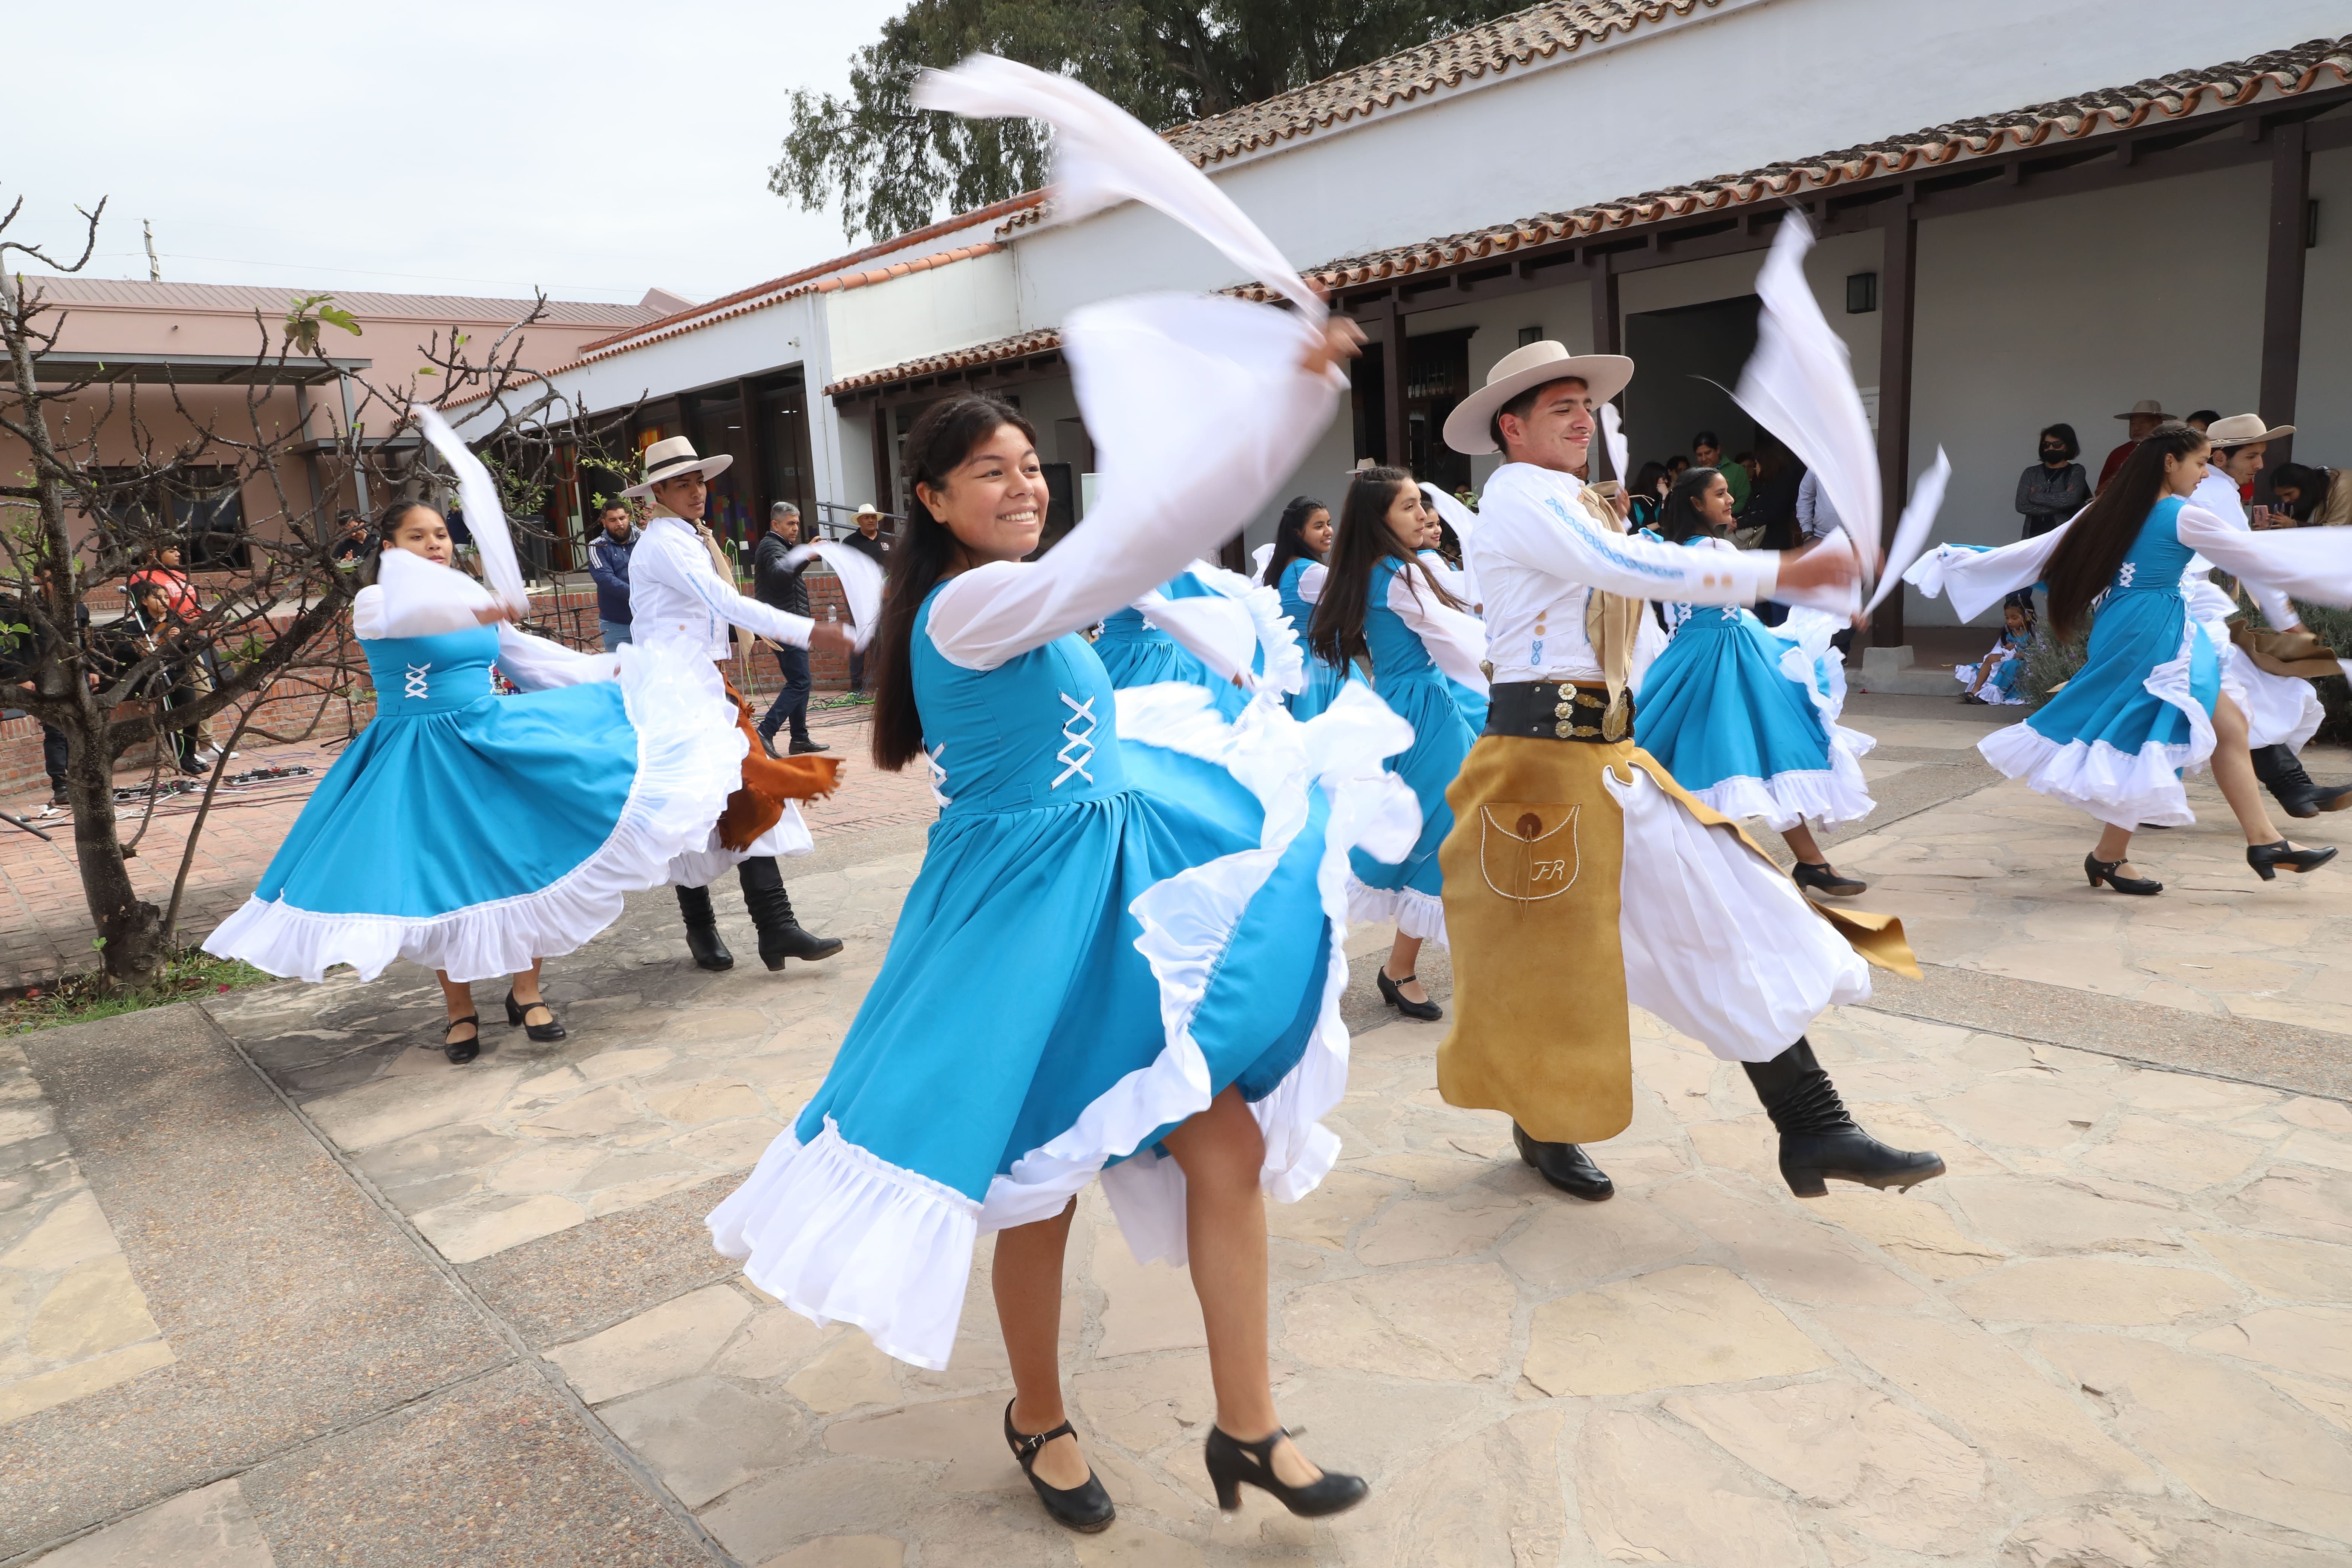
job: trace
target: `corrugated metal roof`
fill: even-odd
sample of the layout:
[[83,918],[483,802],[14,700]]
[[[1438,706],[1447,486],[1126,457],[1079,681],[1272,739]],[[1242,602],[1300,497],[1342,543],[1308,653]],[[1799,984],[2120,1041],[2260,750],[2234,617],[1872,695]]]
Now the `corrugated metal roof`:
[[[299,287],[163,282],[27,273],[26,286],[58,304],[175,310],[283,313],[293,300],[321,290]],[[427,294],[401,294],[332,290],[335,304],[361,318],[511,322],[530,312],[531,300]],[[543,321],[555,325],[635,327],[661,318],[663,311],[643,306],[549,300]]]

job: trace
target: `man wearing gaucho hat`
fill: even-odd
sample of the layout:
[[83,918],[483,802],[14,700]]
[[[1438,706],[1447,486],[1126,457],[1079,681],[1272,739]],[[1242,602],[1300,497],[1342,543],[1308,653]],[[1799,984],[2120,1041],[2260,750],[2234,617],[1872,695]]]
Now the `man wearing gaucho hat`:
[[[707,481],[732,465],[729,456],[698,458],[689,439],[682,437],[655,442],[646,448],[644,479],[624,494],[651,500],[653,510],[630,561],[633,638],[641,648],[671,644],[690,662],[719,663],[730,656],[731,626],[795,647],[843,650],[851,643],[845,628],[778,610],[741,595],[720,573],[697,528],[708,503]],[[747,744],[740,788],[730,796],[708,849],[672,861],[671,875],[694,962],[704,970],[729,970],[734,960],[718,933],[709,883],[732,863],[758,935],[761,958],[771,971],[782,968],[787,959],[821,960],[841,951],[842,942],[807,931],[798,924],[774,857],[807,852],[812,841],[794,803],[828,794],[835,785],[838,761],[813,756],[772,757],[758,736],[750,708],[712,669],[709,700],[731,702]]]
[[1521,1157],[1555,1187],[1588,1200],[1611,1196],[1612,1184],[1580,1146],[1621,1132],[1633,1117],[1629,1001],[1745,1068],[1780,1134],[1780,1168],[1797,1196],[1821,1195],[1825,1177],[1903,1188],[1945,1171],[1937,1155],[1898,1152],[1868,1136],[1846,1113],[1802,1033],[1822,1008],[1869,994],[1864,953],[1901,967],[1912,963],[1891,921],[1814,905],[1735,826],[1692,797],[1632,742],[1639,637],[1649,599],[1730,605],[1852,579],[1850,554],[1692,551],[1625,533],[1612,504],[1580,480],[1600,407],[1632,378],[1632,361],[1543,342],[1517,349],[1444,423],[1447,445],[1466,455],[1501,451],[1506,460],[1486,486],[1467,553],[1485,604],[1491,717],[1446,796],[1456,824],[1441,849],[1445,918],[1455,977],[1453,1026],[1438,1054],[1438,1087],[1449,1104],[1508,1112]]

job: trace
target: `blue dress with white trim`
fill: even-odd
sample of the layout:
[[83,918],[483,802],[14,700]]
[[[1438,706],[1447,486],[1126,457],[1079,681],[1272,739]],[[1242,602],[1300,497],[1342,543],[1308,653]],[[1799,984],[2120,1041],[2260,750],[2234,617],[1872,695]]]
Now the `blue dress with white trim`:
[[[1302,690],[1285,699],[1293,715],[1303,721],[1320,714],[1352,676],[1315,656],[1310,648],[1305,650],[1305,683]],[[1308,568],[1320,563],[1307,556],[1300,556],[1288,563],[1276,586],[1283,613],[1287,616],[1301,645],[1305,644],[1313,622],[1315,605],[1299,595],[1299,580]]]
[[1406,563],[1388,556],[1374,564],[1368,591],[1363,633],[1379,699],[1413,728],[1413,745],[1384,765],[1411,787],[1423,813],[1422,831],[1403,860],[1389,864],[1360,849],[1351,854],[1350,919],[1360,921],[1393,921],[1402,935],[1446,942],[1438,851],[1455,821],[1445,795],[1477,738],[1464,700],[1475,697],[1449,679],[1433,660],[1421,636],[1389,605],[1389,590]]
[[[1838,625],[1830,616],[1797,609],[1780,628],[1768,627],[1744,607],[1662,604],[1671,639],[1642,678],[1636,699],[1635,742],[1698,799],[1733,819],[1760,817],[1773,831],[1787,831],[1809,818],[1831,824],[1860,818],[1874,808],[1857,760],[1874,744],[1870,737],[1839,725],[1844,694],[1842,661],[1829,642]],[[1689,547],[1729,549],[1727,542],[1695,534],[1684,542]]]
[[510,974],[580,947],[619,917],[625,893],[662,884],[673,856],[705,844],[739,774],[743,741],[691,698],[679,667],[624,652],[620,676],[499,697],[489,676],[502,651],[498,629],[477,626],[425,636],[361,638],[378,695],[377,712],[318,784],[247,902],[206,940],[207,952],[245,960],[272,974],[319,981],[330,966],[350,964],[370,980],[398,956],[469,982]]
[[941,811],[883,963],[821,1089],[709,1223],[720,1250],[743,1258],[751,1279],[808,1317],[858,1324],[886,1353],[929,1368],[944,1367],[953,1344],[976,1234],[1049,1218],[1098,1173],[1137,1258],[1184,1258],[1182,1179],[1158,1141],[1228,1086],[1239,1086],[1265,1135],[1268,1194],[1287,1201],[1314,1188],[1337,1155],[1338,1140],[1317,1122],[1344,1091],[1347,1033],[1339,1017],[1347,909],[1344,849],[1385,809],[1389,840],[1402,842],[1398,802],[1365,798],[1401,729],[1368,691],[1333,705],[1310,740],[1276,701],[1255,701],[1230,721],[1190,681],[1118,690],[1095,647],[1068,634],[984,671],[953,663],[931,640],[936,589],[918,615],[909,647],[923,743]]
[[[1209,692],[1218,711],[1229,720],[1237,717],[1249,701],[1249,694],[1216,674],[1201,658],[1179,644],[1166,630],[1150,624],[1142,611],[1130,605],[1105,617],[1093,647],[1114,687],[1120,689],[1173,681],[1192,683]],[[1179,574],[1158,591],[1171,599],[1205,595],[1213,593],[1187,572]]]
[[2179,773],[2208,760],[2216,742],[2210,718],[2222,689],[2221,657],[2201,623],[2189,614],[2182,580],[2193,552],[2177,535],[2183,498],[2159,499],[2095,607],[2084,665],[2063,688],[2021,722],[1995,732],[1979,743],[1981,753],[2001,772],[2116,826],[2185,826],[2194,822]]

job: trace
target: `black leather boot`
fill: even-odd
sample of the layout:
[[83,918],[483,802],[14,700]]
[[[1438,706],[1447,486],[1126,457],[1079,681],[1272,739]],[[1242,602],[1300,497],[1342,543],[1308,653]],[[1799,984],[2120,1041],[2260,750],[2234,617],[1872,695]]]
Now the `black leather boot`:
[[745,904],[758,931],[760,955],[769,970],[781,970],[788,957],[817,962],[840,952],[843,942],[809,932],[798,924],[774,858],[758,857],[741,861],[737,869]]
[[1578,1144],[1545,1142],[1535,1139],[1514,1121],[1514,1141],[1523,1160],[1554,1187],[1587,1201],[1602,1201],[1613,1195],[1613,1183]]
[[2257,777],[2292,817],[2308,818],[2323,811],[2339,811],[2352,805],[2352,786],[2319,786],[2311,780],[2294,752],[2284,743],[2250,749],[2250,756]]
[[1780,1135],[1780,1168],[1793,1194],[1801,1198],[1824,1196],[1826,1178],[1899,1190],[1944,1173],[1947,1166],[1937,1153],[1897,1151],[1873,1138],[1852,1119],[1806,1038],[1802,1037],[1769,1062],[1742,1064]]
[[724,971],[732,968],[733,957],[719,935],[709,889],[679,886],[674,889],[685,924],[689,951],[697,966],[707,971]]

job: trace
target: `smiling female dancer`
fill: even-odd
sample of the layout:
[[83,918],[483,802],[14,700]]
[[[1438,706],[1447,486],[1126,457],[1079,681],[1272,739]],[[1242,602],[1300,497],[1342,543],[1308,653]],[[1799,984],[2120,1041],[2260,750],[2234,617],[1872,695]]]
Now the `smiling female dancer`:
[[1216,1406],[1205,1459],[1221,1506],[1234,1509],[1244,1480],[1301,1514],[1335,1513],[1365,1495],[1360,1479],[1318,1470],[1286,1439],[1269,1392],[1265,1198],[1297,1199],[1329,1169],[1338,1142],[1316,1121],[1344,1090],[1345,852],[1369,833],[1400,852],[1412,826],[1377,761],[1410,738],[1369,693],[1348,692],[1309,727],[1263,700],[1229,723],[1188,683],[1115,689],[1079,630],[1160,583],[1240,523],[1298,463],[1331,416],[1351,336],[1205,177],[1143,128],[1074,83],[982,57],[921,88],[925,106],[1052,121],[1065,212],[1136,195],[1185,220],[1300,306],[1295,314],[1228,299],[1158,296],[1073,311],[1062,330],[1081,405],[1104,461],[1102,496],[1083,524],[1034,563],[1045,490],[1028,424],[1002,403],[959,395],[925,411],[904,445],[919,507],[894,556],[880,629],[876,762],[929,766],[942,810],[880,971],[822,1088],[709,1223],[753,1282],[814,1320],[855,1322],[886,1352],[928,1368],[947,1364],[979,1234],[996,1233],[990,1273],[1015,1388],[1003,1435],[1052,1517],[1079,1531],[1106,1528],[1115,1510],[1066,1418],[1057,1355],[1065,1247],[1078,1192],[1098,1176],[1135,1256],[1188,1262],[1203,1312]]

